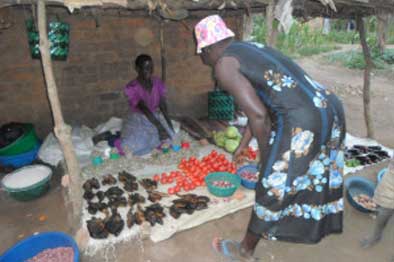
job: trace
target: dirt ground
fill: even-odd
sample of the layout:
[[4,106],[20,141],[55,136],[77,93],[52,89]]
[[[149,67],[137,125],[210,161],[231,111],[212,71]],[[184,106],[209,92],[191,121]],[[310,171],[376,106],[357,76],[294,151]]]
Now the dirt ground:
[[[366,261],[389,262],[394,255],[394,219],[389,223],[381,243],[371,249],[363,250],[359,247],[358,242],[364,235],[370,231],[374,221],[373,217],[360,213],[349,206],[345,200],[345,221],[343,234],[329,236],[317,245],[294,244],[279,242],[260,241],[255,255],[265,261],[283,262],[292,261],[312,262],[316,261],[325,262]],[[235,239],[241,239],[248,221],[251,209],[247,209],[237,213],[184,232],[178,233],[169,240],[154,244],[147,240],[143,241],[131,241],[127,243],[117,245],[114,249],[103,250],[93,257],[82,256],[81,261],[86,262],[117,261],[151,262],[164,261],[183,262],[222,261],[211,249],[210,244],[213,237],[218,236]],[[60,231],[69,232],[66,222],[67,211],[63,207],[61,188],[57,177],[54,181],[50,192],[40,199],[26,203],[17,202],[10,199],[0,191],[0,254],[19,240],[35,232],[50,231]],[[359,91],[362,86],[362,72],[350,70],[323,62],[320,57],[299,60],[300,65],[312,76],[321,83],[329,87],[335,88],[342,98],[345,105],[348,131],[354,135],[361,136],[365,135],[362,106],[362,98]],[[373,113],[376,137],[380,142],[394,148],[394,113],[394,89],[390,77],[378,75],[372,78],[373,105]],[[378,170],[388,163],[384,163],[365,169],[357,174],[374,179]],[[41,215],[47,216],[47,220],[43,222],[38,221]]]

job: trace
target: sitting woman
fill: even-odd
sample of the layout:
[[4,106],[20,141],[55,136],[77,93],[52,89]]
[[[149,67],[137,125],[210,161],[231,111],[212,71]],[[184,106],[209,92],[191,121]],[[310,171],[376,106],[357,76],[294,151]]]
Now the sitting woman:
[[135,155],[143,155],[147,154],[160,145],[162,140],[170,139],[174,134],[172,123],[168,116],[165,96],[166,92],[166,88],[163,82],[157,77],[153,77],[153,59],[148,55],[142,54],[137,57],[135,61],[135,68],[138,74],[137,78],[126,85],[124,92],[128,99],[130,111],[126,119],[124,120],[121,134],[122,148],[130,150]]

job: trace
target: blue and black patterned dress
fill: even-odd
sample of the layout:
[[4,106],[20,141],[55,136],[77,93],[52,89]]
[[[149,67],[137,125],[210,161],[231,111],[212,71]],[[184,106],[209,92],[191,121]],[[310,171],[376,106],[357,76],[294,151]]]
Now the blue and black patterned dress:
[[241,73],[251,82],[263,104],[268,108],[272,123],[271,135],[268,148],[262,148],[269,151],[266,158],[261,160],[260,178],[256,190],[256,201],[248,230],[253,233],[265,238],[304,243],[316,243],[329,234],[342,232],[343,201],[342,194],[344,161],[343,144],[345,133],[345,120],[342,104],[336,96],[305,73],[297,64],[274,49],[258,44],[242,42],[232,42],[223,55],[234,57],[239,61]]

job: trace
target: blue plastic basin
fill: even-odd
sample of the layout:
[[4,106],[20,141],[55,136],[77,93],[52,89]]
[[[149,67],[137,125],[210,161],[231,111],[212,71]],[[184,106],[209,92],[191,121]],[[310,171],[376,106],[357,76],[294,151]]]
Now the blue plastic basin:
[[247,165],[243,166],[237,170],[237,173],[240,178],[241,178],[241,185],[248,189],[255,189],[257,182],[252,181],[242,178],[241,174],[244,172],[249,172],[254,173],[258,172],[258,168],[257,165],[249,164],[251,165]]
[[346,196],[350,204],[356,209],[362,212],[366,213],[375,212],[374,210],[370,210],[365,208],[357,203],[353,198],[354,197],[361,194],[364,194],[372,198],[374,196],[374,192],[376,187],[375,183],[368,179],[363,177],[357,176],[352,176],[345,180]]
[[0,163],[4,166],[11,166],[15,168],[18,168],[27,165],[31,164],[36,158],[41,144],[37,144],[33,149],[25,153],[20,154],[11,156],[0,156]]
[[377,181],[379,184],[385,174],[387,172],[388,168],[384,168],[380,170],[377,175]]
[[47,232],[41,233],[31,236],[19,242],[4,253],[0,258],[0,262],[22,262],[35,256],[46,249],[52,248],[63,247],[72,247],[74,254],[74,262],[79,262],[79,252],[78,247],[73,238],[66,234],[61,232]]

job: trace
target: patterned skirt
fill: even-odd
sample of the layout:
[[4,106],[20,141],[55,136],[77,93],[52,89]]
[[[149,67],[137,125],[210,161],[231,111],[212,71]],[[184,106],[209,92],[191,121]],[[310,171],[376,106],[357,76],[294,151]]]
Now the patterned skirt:
[[342,232],[343,199],[342,194],[344,162],[343,142],[345,134],[345,120],[342,105],[334,94],[326,96],[331,110],[323,124],[321,116],[308,115],[308,109],[301,112],[292,112],[290,117],[273,119],[275,124],[272,129],[269,144],[268,153],[261,163],[260,177],[256,189],[256,200],[248,230],[261,237],[268,239],[305,243],[318,243],[325,235]]
[[[121,134],[121,140],[122,148],[126,148],[136,155],[144,155],[150,153],[154,149],[160,146],[161,142],[159,138],[159,134],[157,129],[146,117],[143,113],[130,112],[127,117],[123,122]],[[170,137],[174,135],[173,131],[169,127],[164,117],[161,113],[154,113],[154,116],[159,120],[170,135]]]

